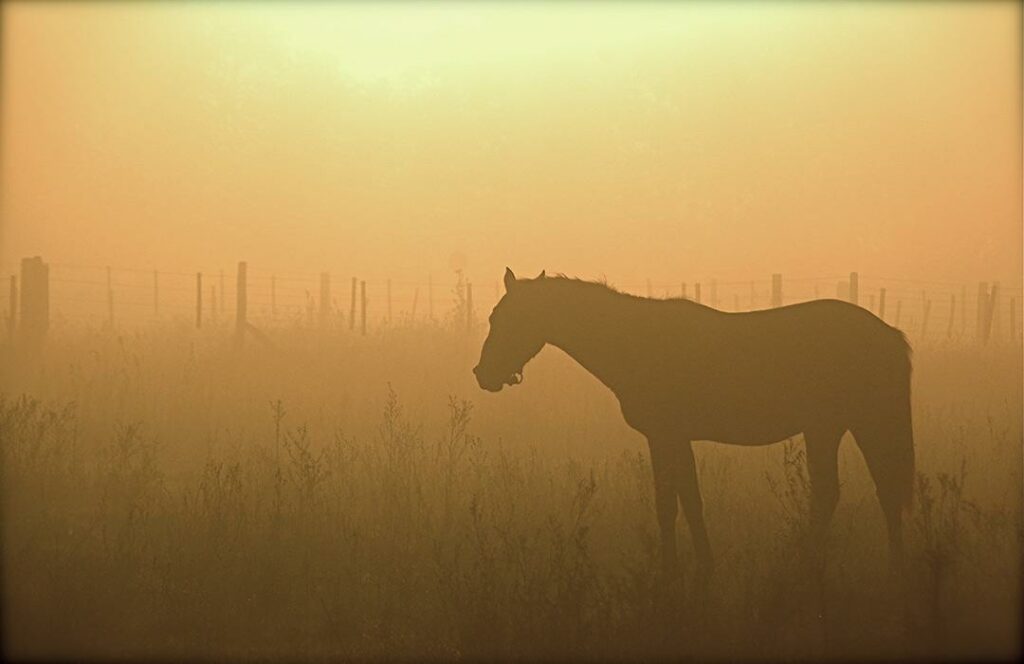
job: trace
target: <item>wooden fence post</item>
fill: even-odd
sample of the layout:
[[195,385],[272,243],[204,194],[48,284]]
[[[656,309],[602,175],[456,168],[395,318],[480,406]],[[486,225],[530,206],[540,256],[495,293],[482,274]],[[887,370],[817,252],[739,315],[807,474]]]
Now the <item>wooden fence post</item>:
[[1000,283],[997,281],[993,283],[990,293],[990,301],[989,305],[990,309],[990,328],[986,335],[987,339],[991,339],[994,334],[998,339],[1001,328],[1001,317],[1000,313],[1001,309],[998,304],[999,290]]
[[701,300],[701,282],[695,282],[694,287],[694,301],[700,304]]
[[985,317],[983,324],[983,343],[987,345],[991,335],[995,311],[995,304],[998,293],[998,283],[994,283],[990,291],[987,299]]
[[466,284],[466,329],[467,333],[471,333],[473,328],[473,307],[472,284],[468,281]]
[[361,296],[361,332],[362,336],[366,336],[366,312],[367,308],[366,285],[365,279],[360,282]]
[[879,291],[879,310],[878,315],[881,320],[885,320],[886,291],[885,287],[881,287]]
[[319,310],[319,321],[321,329],[328,326],[331,309],[330,298],[330,276],[328,272],[321,272],[320,277]]
[[49,326],[49,266],[38,256],[30,258],[23,258],[21,264],[19,329],[21,338],[30,350],[38,350],[47,334]]
[[960,302],[961,322],[961,339],[966,335],[966,320],[967,298],[967,285],[962,285]]
[[956,298],[955,294],[950,294],[950,310],[949,321],[947,331],[947,339],[952,339],[953,328],[955,320],[956,306]]
[[247,263],[244,261],[239,261],[237,268],[236,291],[236,328],[235,332],[236,340],[236,344],[242,344],[247,326]]
[[687,299],[687,285],[685,281],[681,283],[681,296],[683,299]]
[[851,272],[849,278],[849,301],[854,304],[859,304],[859,272]]
[[354,330],[356,315],[357,284],[357,278],[352,276],[351,283],[351,301],[350,305],[349,328],[350,332]]
[[114,327],[114,306],[112,285],[111,272],[111,268],[107,265],[106,270],[107,307],[108,311],[107,324],[110,331],[113,331]]
[[195,324],[197,329],[201,329],[202,323],[202,272],[196,272],[196,315]]
[[976,313],[976,330],[975,337],[977,342],[983,342],[983,328],[987,305],[988,295],[988,286],[987,282],[979,282],[978,289]]
[[9,304],[8,322],[7,320],[9,339],[13,341],[17,325],[18,299],[18,280],[16,275],[10,275],[10,281]]
[[773,273],[771,280],[772,285],[771,298],[771,307],[776,308],[782,306],[782,275],[779,273]]

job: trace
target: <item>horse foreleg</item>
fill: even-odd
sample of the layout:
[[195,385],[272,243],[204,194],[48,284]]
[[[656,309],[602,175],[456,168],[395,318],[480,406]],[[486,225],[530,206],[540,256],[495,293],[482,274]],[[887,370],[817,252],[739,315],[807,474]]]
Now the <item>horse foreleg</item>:
[[698,481],[696,465],[691,440],[678,442],[674,447],[673,452],[678,458],[676,469],[678,479],[677,492],[690,530],[699,569],[709,573],[713,568],[713,559],[703,513],[703,503]]
[[654,480],[656,514],[660,532],[662,565],[664,573],[668,576],[675,576],[678,572],[678,563],[676,543],[675,524],[678,513],[677,494],[677,455],[674,443],[649,437],[648,441],[651,455],[651,462]]

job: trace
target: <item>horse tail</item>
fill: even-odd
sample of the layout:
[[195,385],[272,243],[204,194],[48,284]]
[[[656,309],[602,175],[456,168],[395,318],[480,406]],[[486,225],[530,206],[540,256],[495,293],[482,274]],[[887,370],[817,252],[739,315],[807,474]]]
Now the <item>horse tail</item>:
[[913,503],[916,466],[912,420],[911,391],[912,357],[912,348],[905,334],[900,330],[899,359],[896,386],[897,394],[892,445],[893,461],[898,480],[899,503],[904,510],[909,509]]

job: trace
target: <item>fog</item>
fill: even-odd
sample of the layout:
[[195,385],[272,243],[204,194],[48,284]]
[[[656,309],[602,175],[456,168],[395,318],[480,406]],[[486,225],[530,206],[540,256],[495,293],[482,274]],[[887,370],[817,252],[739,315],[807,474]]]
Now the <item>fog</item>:
[[1011,3],[549,3],[3,2],[0,104],[0,659],[54,661],[819,661],[1020,659],[1022,506],[1022,201],[1021,6]]
[[761,278],[775,271],[810,276],[848,273],[946,280],[1020,280],[1021,135],[1019,9],[1011,3],[840,4],[584,5],[431,3],[422,5],[228,3],[62,4],[13,2],[3,8],[2,223],[1,270],[13,274],[21,257],[39,254],[54,262],[188,270],[231,267],[239,259],[261,266],[408,279],[449,272],[453,253],[474,281],[492,282],[506,264],[528,274],[547,269],[624,284],[706,278]]

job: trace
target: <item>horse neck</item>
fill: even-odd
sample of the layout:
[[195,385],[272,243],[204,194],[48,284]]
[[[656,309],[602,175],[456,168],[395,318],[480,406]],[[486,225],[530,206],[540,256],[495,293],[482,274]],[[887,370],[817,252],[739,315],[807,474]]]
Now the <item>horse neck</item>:
[[629,340],[628,333],[630,318],[635,316],[635,302],[614,292],[590,291],[573,292],[570,288],[556,294],[548,309],[551,313],[546,342],[561,349],[612,389],[628,366],[622,366]]

